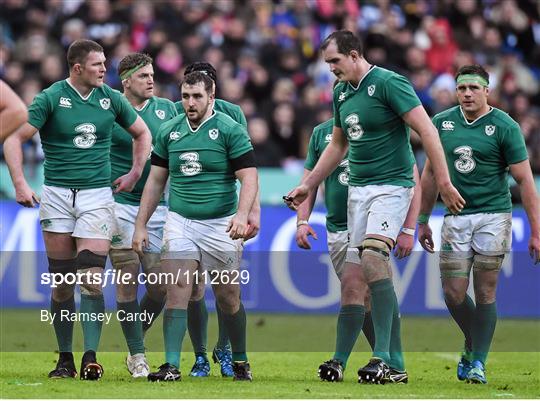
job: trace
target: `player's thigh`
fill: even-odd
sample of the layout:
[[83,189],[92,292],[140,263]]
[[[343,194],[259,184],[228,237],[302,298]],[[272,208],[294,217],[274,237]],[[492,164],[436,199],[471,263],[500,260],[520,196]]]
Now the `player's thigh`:
[[70,259],[75,258],[76,254],[76,244],[74,239],[70,233],[59,233],[53,232],[43,231],[43,237],[47,254],[48,257],[54,259]]
[[167,308],[186,308],[190,298],[193,281],[193,276],[198,267],[199,263],[195,260],[183,259],[163,259],[161,264],[162,270],[160,275],[162,282],[165,286],[166,290],[166,302]]
[[173,259],[188,260],[196,260],[199,264],[201,261],[201,253],[192,226],[192,220],[187,219],[174,212],[169,211],[166,218],[163,230],[163,242],[161,250],[161,261],[162,267],[165,260]]
[[75,203],[76,222],[73,236],[78,238],[102,240],[111,240],[113,231],[115,218],[114,209],[115,206],[111,188],[107,187],[105,188],[85,189],[81,190],[76,194]]
[[[405,220],[414,192],[414,188],[410,188],[391,185],[374,185],[366,187],[367,196],[370,201],[368,205],[365,237],[372,237],[377,236],[387,238],[391,240],[391,246],[393,246]],[[352,243],[350,245],[357,245]]]
[[130,205],[114,202],[114,217],[112,230],[111,249],[132,249],[132,240],[135,226],[134,224],[138,211],[138,206]]

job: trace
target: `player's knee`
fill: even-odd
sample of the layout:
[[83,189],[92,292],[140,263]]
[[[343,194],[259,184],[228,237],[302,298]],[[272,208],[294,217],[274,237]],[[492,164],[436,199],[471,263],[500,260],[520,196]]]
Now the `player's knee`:
[[104,269],[106,265],[107,257],[106,255],[101,255],[93,252],[87,249],[78,252],[76,265],[78,270],[84,269],[95,268],[95,267],[99,268]]
[[76,268],[76,258],[68,259],[60,259],[48,258],[49,266],[49,272],[52,276],[52,289],[53,299],[59,302],[67,300],[73,295],[75,278]]
[[64,284],[61,284],[56,287],[52,288],[52,298],[57,302],[62,302],[66,301],[72,297],[74,296],[74,285],[71,285],[63,283]]
[[226,290],[220,292],[216,294],[216,298],[219,306],[222,311],[227,314],[234,314],[238,309],[240,305],[240,299],[238,295],[235,291]]
[[368,287],[364,280],[363,274],[359,265],[356,269],[347,269],[341,281],[341,298],[342,304],[361,304],[363,301]]
[[159,283],[151,284],[147,283],[146,286],[146,290],[149,297],[153,300],[157,302],[160,302],[164,300],[166,296],[167,292],[166,286],[163,284]]
[[111,249],[109,253],[113,267],[116,269],[121,269],[127,266],[139,265],[139,259],[137,254],[133,250],[129,249]]
[[444,298],[446,303],[450,305],[460,305],[464,302],[466,294],[466,289],[464,290],[456,286],[448,285],[444,285],[443,288]]
[[367,237],[362,243],[361,252],[361,264],[364,271],[366,281],[371,282],[392,277],[391,276],[390,264],[390,259],[389,257],[391,249],[390,245],[386,242],[380,239]]
[[83,295],[94,296],[98,296],[102,294],[102,287],[100,284],[92,282],[86,282],[80,285],[80,293]]
[[134,285],[130,283],[128,284],[120,283],[122,284],[117,284],[116,289],[116,300],[119,302],[129,302],[134,301],[137,297],[137,285]]
[[199,275],[199,278],[196,283],[193,284],[191,296],[190,301],[197,301],[201,300],[204,296],[205,292],[205,284],[203,276]]

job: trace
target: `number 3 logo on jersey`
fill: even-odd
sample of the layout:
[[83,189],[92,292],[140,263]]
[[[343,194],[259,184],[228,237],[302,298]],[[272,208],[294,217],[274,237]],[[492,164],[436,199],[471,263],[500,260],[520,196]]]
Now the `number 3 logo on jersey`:
[[359,123],[359,118],[357,114],[350,114],[345,118],[345,122],[348,126],[347,131],[348,137],[352,140],[357,140],[361,138],[364,132],[364,131],[360,124]]
[[79,148],[86,149],[91,148],[95,143],[98,137],[95,135],[96,129],[95,125],[91,123],[84,123],[79,125],[74,129],[76,133],[80,133],[73,140],[74,145]]
[[461,146],[454,149],[453,153],[460,156],[455,162],[454,165],[458,172],[466,174],[471,172],[476,168],[476,163],[472,156],[473,156],[473,152],[471,147],[467,146]]
[[187,176],[193,176],[199,174],[202,170],[202,164],[198,162],[199,156],[197,152],[189,152],[180,154],[179,159],[187,162],[180,166],[180,169],[183,174]]

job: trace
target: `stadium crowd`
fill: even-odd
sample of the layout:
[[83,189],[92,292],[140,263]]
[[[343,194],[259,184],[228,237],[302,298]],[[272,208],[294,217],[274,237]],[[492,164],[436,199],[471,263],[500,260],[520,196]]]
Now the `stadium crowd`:
[[[107,59],[107,83],[118,90],[122,87],[117,72],[118,62],[130,52],[145,52],[154,58],[156,95],[176,101],[179,97],[178,85],[187,64],[202,60],[212,63],[218,71],[217,93],[219,97],[241,106],[248,120],[249,132],[261,167],[285,167],[296,164],[306,156],[307,146],[313,127],[331,117],[331,97],[334,78],[317,51],[321,42],[331,31],[344,28],[360,34],[366,45],[366,59],[370,62],[391,69],[408,77],[427,111],[432,115],[456,103],[454,74],[461,65],[477,63],[484,65],[490,74],[490,103],[505,110],[518,121],[525,137],[534,174],[540,173],[540,3],[533,0],[461,0],[451,1],[405,0],[399,1],[379,0],[367,1],[345,0],[162,0],[158,1],[132,0],[3,0],[0,4],[0,75],[29,105],[37,93],[67,75],[65,53],[69,44],[79,38],[89,38],[103,45]],[[26,162],[35,164],[43,161],[38,136],[26,145]],[[422,167],[425,156],[418,141],[414,146],[418,164]]]

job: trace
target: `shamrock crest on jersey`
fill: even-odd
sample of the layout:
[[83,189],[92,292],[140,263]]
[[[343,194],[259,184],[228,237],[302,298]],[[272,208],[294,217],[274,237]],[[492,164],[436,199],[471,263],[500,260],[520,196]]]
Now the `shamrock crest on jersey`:
[[373,85],[368,86],[367,91],[368,91],[368,95],[371,97],[375,93],[376,85],[373,84]]
[[347,131],[348,137],[352,140],[359,140],[362,136],[364,132],[364,131],[360,124],[359,123],[359,118],[357,114],[353,113],[353,114],[348,115],[345,120],[345,122],[349,127],[348,126]]
[[154,111],[156,112],[155,113],[158,118],[162,120],[165,119],[165,111],[163,110],[158,109]]
[[209,135],[210,139],[215,140],[218,138],[219,134],[219,130],[217,129],[210,129],[209,131]]
[[495,125],[486,125],[485,128],[485,133],[487,136],[491,136],[495,133],[495,129],[496,129]]
[[90,123],[84,123],[79,125],[75,128],[75,132],[81,134],[76,136],[73,140],[74,145],[79,148],[86,149],[91,148],[95,144],[97,137],[95,134],[96,128],[94,124]]
[[109,109],[111,104],[111,100],[108,98],[102,98],[104,99],[100,99],[99,102],[101,106],[104,110],[108,110]]

